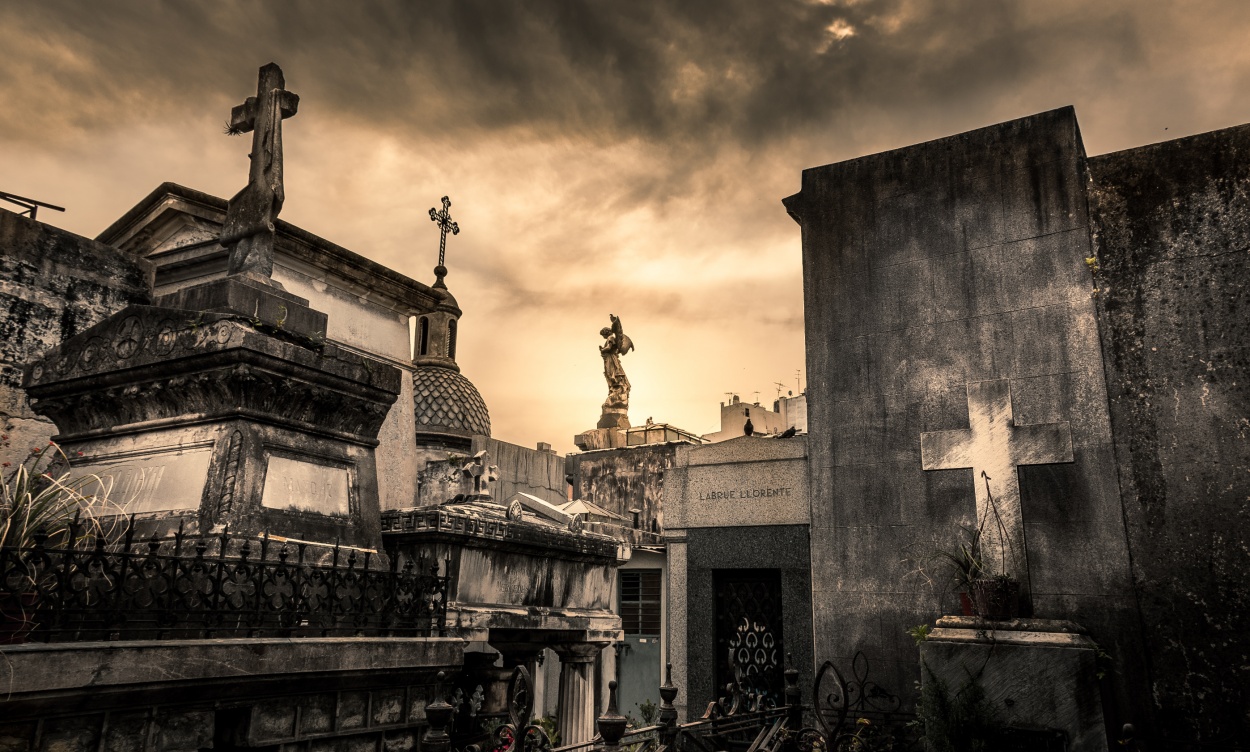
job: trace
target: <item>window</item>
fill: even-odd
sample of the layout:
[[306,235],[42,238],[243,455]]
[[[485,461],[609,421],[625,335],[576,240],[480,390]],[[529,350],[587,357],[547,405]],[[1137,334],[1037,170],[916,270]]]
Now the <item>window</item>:
[[448,323],[448,341],[446,353],[448,358],[455,359],[456,342],[457,322],[455,319],[451,319]]
[[661,624],[661,571],[657,569],[620,570],[620,605],[619,612],[622,619],[622,627],[625,635],[648,636],[660,636]]
[[428,354],[429,328],[429,321],[427,317],[421,317],[419,323],[418,346],[418,355],[423,356]]

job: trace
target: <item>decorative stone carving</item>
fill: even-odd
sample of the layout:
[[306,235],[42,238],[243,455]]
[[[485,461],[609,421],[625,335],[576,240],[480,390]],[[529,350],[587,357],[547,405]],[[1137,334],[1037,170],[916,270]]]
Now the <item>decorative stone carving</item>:
[[921,463],[924,470],[973,468],[978,525],[983,556],[992,573],[1012,575],[1027,588],[1028,578],[1027,559],[1017,466],[1073,462],[1072,432],[1068,421],[1050,424],[1018,426],[1014,422],[1009,381],[998,380],[967,384],[970,428],[921,433]]
[[281,121],[296,114],[300,97],[286,90],[282,70],[272,62],[259,69],[257,95],[233,108],[227,133],[232,135],[253,132],[249,183],[230,200],[219,241],[229,252],[228,275],[240,275],[271,284],[276,219],[284,201],[282,139]]
[[[60,345],[28,369],[27,386],[36,409],[57,423],[62,435],[73,435],[190,415],[223,416],[252,411],[295,426],[313,426],[360,441],[373,442],[399,389],[399,372],[327,343],[319,353],[261,332],[241,317],[221,314],[200,314],[148,306],[134,306]],[[125,368],[125,379],[115,374]]]

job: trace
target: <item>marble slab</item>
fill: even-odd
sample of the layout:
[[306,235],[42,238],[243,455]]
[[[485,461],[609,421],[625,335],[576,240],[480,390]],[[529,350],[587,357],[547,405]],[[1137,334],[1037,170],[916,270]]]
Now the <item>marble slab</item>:
[[99,487],[107,491],[109,506],[103,513],[143,514],[147,513],[199,509],[213,452],[212,444],[190,448],[180,447],[152,450],[139,455],[99,459],[87,458],[85,462],[75,463],[73,473],[78,478],[93,475],[99,477],[99,485],[89,480],[83,493],[95,493]]
[[269,455],[261,504],[268,508],[316,513],[338,516],[348,516],[350,508],[351,471],[347,467],[313,462],[280,455]]

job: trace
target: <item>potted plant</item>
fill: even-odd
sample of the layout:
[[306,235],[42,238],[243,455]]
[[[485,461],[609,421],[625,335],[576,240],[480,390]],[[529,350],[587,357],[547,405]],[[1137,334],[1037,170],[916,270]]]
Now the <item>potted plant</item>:
[[967,537],[953,550],[938,549],[932,556],[947,573],[944,590],[958,592],[964,615],[974,615],[972,596],[976,584],[984,574],[984,564],[981,557],[980,538],[980,530],[961,527]]
[[[965,615],[973,615],[987,619],[1004,620],[1018,616],[1020,584],[1014,575],[1016,559],[1014,542],[990,491],[988,475],[983,471],[982,476],[986,483],[988,503],[976,529],[962,528],[967,537],[952,550],[938,549],[931,558],[946,572],[946,587],[958,590]],[[992,524],[990,529],[1000,544],[996,546],[987,545],[986,527]]]
[[39,595],[38,583],[28,564],[27,553],[35,544],[37,536],[45,536],[41,543],[46,547],[69,546],[77,542],[69,539],[75,518],[85,533],[99,535],[104,534],[96,515],[107,504],[108,488],[97,475],[74,476],[70,471],[68,458],[56,443],[50,442],[47,446],[33,448],[25,460],[12,467],[6,462],[0,475],[0,644],[23,642],[35,625],[33,618]]

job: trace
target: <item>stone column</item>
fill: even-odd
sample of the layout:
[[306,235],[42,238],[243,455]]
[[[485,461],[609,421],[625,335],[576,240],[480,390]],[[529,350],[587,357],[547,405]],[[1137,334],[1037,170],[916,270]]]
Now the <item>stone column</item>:
[[595,721],[597,714],[594,704],[594,687],[593,683],[594,661],[607,642],[583,642],[554,646],[561,663],[560,688],[560,702],[558,724],[561,745],[586,742],[592,739],[595,733]]
[[670,681],[677,689],[677,698],[674,706],[677,713],[676,723],[686,722],[688,701],[687,672],[687,545],[686,530],[665,530],[665,539],[667,546],[667,624],[666,628],[668,652],[667,663],[671,665]]
[[533,684],[534,719],[543,717],[544,696],[545,684],[542,680],[542,670],[540,661],[544,648],[543,644],[533,643],[521,643],[491,642],[490,645],[501,652],[503,667],[509,677],[516,666],[524,666],[529,673]]

